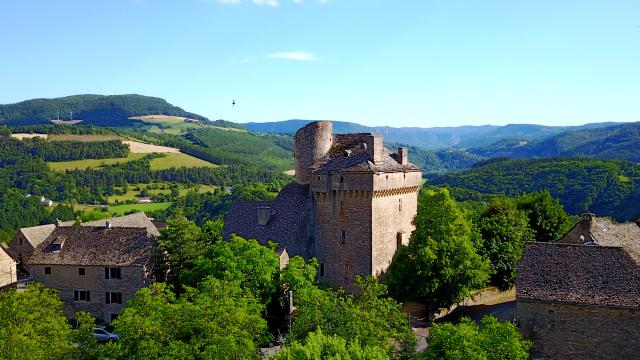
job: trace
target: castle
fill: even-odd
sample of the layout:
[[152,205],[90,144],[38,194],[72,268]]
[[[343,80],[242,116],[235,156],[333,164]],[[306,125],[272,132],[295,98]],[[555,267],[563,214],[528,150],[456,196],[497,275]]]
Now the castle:
[[368,133],[346,134],[333,134],[331,121],[318,121],[307,124],[295,134],[295,182],[286,186],[272,203],[260,203],[244,200],[235,203],[228,214],[223,230],[223,235],[228,238],[234,233],[245,238],[253,238],[265,244],[271,241],[277,243],[282,267],[290,257],[299,255],[307,259],[314,257],[319,261],[319,280],[328,282],[334,286],[352,290],[354,275],[379,275],[385,272],[399,246],[408,243],[410,235],[414,228],[412,222],[417,210],[417,195],[423,180],[420,169],[408,161],[408,149],[401,146],[395,154],[385,148],[381,136]]

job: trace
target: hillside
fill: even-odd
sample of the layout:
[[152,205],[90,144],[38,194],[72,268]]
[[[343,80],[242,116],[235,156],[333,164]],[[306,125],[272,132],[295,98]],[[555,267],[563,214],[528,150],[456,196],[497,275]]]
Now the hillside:
[[592,157],[606,159],[626,160],[640,162],[640,122],[567,132],[543,140],[526,143],[519,141],[498,143],[482,148],[470,150],[475,154],[486,157],[528,158],[533,157]]
[[[461,149],[486,146],[505,139],[513,139],[530,141],[544,139],[567,131],[596,128],[610,125],[614,123],[596,123],[577,126],[550,126],[523,124],[513,124],[502,126],[487,125],[475,126],[443,127],[403,127],[399,128],[386,126],[370,127],[350,122],[334,121],[334,132],[339,133],[369,132],[382,134],[388,143],[402,143],[429,149],[442,149],[454,147]],[[243,125],[250,131],[268,133],[291,134],[313,120],[296,119],[276,122],[267,122],[261,123],[251,122]]]
[[49,123],[55,119],[70,121],[75,120],[82,120],[82,125],[111,126],[130,126],[137,122],[129,117],[148,115],[152,114],[183,117],[198,120],[208,120],[205,117],[188,112],[179,107],[172,105],[165,100],[160,98],[132,94],[128,95],[78,95],[48,99],[34,99],[12,104],[0,105],[0,124],[15,125],[24,125]]
[[623,161],[610,161],[591,159],[573,159],[493,159],[479,162],[471,169],[460,173],[443,175],[429,182],[433,185],[443,185],[475,191],[485,194],[495,194],[514,195],[548,189],[553,196],[560,199],[567,212],[576,215],[589,211],[602,216],[610,216],[620,221],[635,220],[640,216],[640,208],[636,207],[640,199],[640,164]]

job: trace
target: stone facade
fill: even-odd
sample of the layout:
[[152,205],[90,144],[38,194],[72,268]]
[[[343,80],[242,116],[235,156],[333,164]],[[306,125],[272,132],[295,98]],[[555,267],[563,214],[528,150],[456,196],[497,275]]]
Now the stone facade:
[[[149,269],[142,266],[119,267],[120,278],[108,278],[105,274],[105,266],[71,265],[35,265],[31,267],[31,279],[41,283],[46,287],[57,289],[64,304],[64,312],[67,317],[73,318],[78,311],[88,311],[97,319],[108,322],[118,315],[129,299],[133,297],[138,289],[150,285],[152,277]],[[75,298],[75,291],[89,291],[89,301]],[[117,267],[106,267],[109,269]],[[113,293],[121,295],[111,295]]]
[[16,283],[17,281],[17,272],[16,261],[10,253],[4,248],[3,244],[0,244],[0,289],[1,289]]
[[240,202],[233,206],[225,222],[223,233],[228,238],[232,232],[244,237],[255,238],[261,242],[274,241],[279,244],[279,249],[286,257],[300,255],[306,258],[315,257],[320,261],[319,280],[352,291],[354,275],[381,275],[386,271],[399,244],[407,244],[413,228],[412,222],[417,210],[417,194],[422,183],[421,172],[415,165],[409,163],[407,149],[399,148],[397,153],[392,153],[383,146],[383,137],[371,134],[333,134],[331,121],[320,121],[311,123],[299,130],[295,136],[296,183],[286,186],[273,203],[263,204]]
[[518,300],[517,305],[517,312],[518,324],[522,332],[533,341],[532,358],[557,359],[636,359],[640,353],[640,309],[616,307],[565,304],[531,300]]

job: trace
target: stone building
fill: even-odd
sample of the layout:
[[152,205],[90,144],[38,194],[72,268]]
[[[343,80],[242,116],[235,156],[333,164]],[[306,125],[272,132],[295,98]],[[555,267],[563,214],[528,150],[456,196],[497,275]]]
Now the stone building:
[[46,287],[57,289],[64,304],[65,315],[72,318],[77,311],[88,311],[99,320],[110,321],[116,317],[129,299],[134,296],[135,291],[150,284],[153,279],[153,269],[155,254],[155,236],[143,227],[114,227],[107,221],[104,226],[64,227],[57,227],[36,247],[29,261],[31,279],[40,282]]
[[17,281],[17,260],[12,252],[4,243],[0,243],[0,289],[6,288],[14,285]]
[[277,242],[283,266],[290,256],[316,257],[320,261],[319,279],[351,290],[354,275],[380,275],[387,269],[398,246],[407,243],[414,228],[412,222],[417,210],[417,194],[422,183],[421,170],[409,162],[407,148],[400,147],[395,154],[385,148],[381,136],[368,133],[348,134],[333,134],[331,121],[319,121],[308,124],[295,134],[295,182],[286,186],[272,203],[259,203],[251,201],[239,201],[231,208],[223,229],[224,236],[229,237],[233,233],[246,238],[256,238],[260,243]]
[[555,359],[624,359],[636,358],[640,352],[640,228],[636,223],[614,224],[603,218],[597,218],[591,214],[587,215],[557,243],[535,243],[528,245],[517,268],[516,292],[517,300],[517,321],[522,333],[534,342],[532,353],[533,358]]

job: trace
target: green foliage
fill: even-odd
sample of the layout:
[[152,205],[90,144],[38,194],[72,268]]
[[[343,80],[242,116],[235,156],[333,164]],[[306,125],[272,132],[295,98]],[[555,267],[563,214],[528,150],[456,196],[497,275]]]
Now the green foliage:
[[263,308],[252,295],[246,293],[237,282],[231,282],[208,278],[201,283],[198,289],[190,288],[178,299],[165,284],[158,283],[139,290],[113,323],[116,332],[123,335],[117,344],[119,357],[135,359],[247,359],[256,357],[258,346],[269,339],[266,322],[261,315]]
[[386,144],[390,149],[394,149],[400,146],[404,146],[408,147],[409,153],[409,158],[410,162],[420,167],[423,172],[423,176],[429,178],[439,174],[464,170],[471,168],[475,163],[483,159],[481,156],[469,153],[463,150],[450,149],[442,150],[429,150],[415,146],[409,146],[405,144]]
[[77,337],[63,313],[63,305],[55,291],[50,289],[45,289],[36,284],[29,284],[24,292],[19,293],[14,290],[0,291],[0,344],[0,359],[76,359],[77,349],[74,343]]
[[541,192],[523,195],[518,198],[516,202],[518,209],[525,211],[529,221],[529,226],[534,233],[535,241],[542,242],[554,242],[558,240],[568,232],[572,225],[572,222],[559,200],[552,197],[549,191],[546,190]]
[[481,326],[467,318],[463,318],[461,322],[456,325],[449,323],[433,323],[428,339],[429,346],[425,352],[419,355],[416,359],[425,360],[514,360],[520,359],[524,360],[528,359],[531,342],[523,338],[514,325],[508,322],[500,323],[495,317],[487,316],[482,319]]
[[[315,286],[310,286],[303,281],[296,281],[300,288],[293,293],[296,306],[296,312],[289,335],[288,342],[304,341],[308,333],[319,330],[330,336],[336,336],[354,342],[358,342],[362,347],[382,348],[390,356],[398,356],[402,358],[408,358],[413,354],[416,340],[410,327],[407,316],[400,311],[400,304],[386,295],[386,287],[370,277],[363,280],[357,275],[356,282],[361,291],[357,296],[329,290],[322,290]],[[291,279],[301,279],[311,274],[307,274],[301,277],[287,277]],[[286,284],[285,286],[295,288],[295,284]],[[299,272],[300,263],[295,265]]]
[[485,194],[501,194],[510,196],[548,190],[552,197],[558,198],[569,214],[578,215],[590,211],[602,216],[610,216],[619,221],[634,220],[640,216],[640,208],[635,206],[640,199],[640,164],[621,161],[609,161],[589,159],[572,159],[516,160],[495,159],[477,163],[473,169],[461,173],[445,175],[434,179],[430,184],[465,188]]
[[126,158],[129,153],[129,149],[127,145],[118,140],[108,141],[93,141],[89,142],[77,141],[48,141],[37,137],[32,139],[26,139],[20,140],[20,146],[24,152],[32,155],[33,157],[47,161],[55,161],[53,162],[86,159]]
[[257,241],[252,239],[248,240],[237,236],[232,236],[230,241],[217,241],[209,249],[206,254],[201,255],[195,262],[194,266],[188,270],[183,270],[182,283],[186,285],[196,285],[199,280],[211,276],[215,278],[238,282],[242,288],[260,300],[263,304],[267,304],[276,293],[279,285],[279,275],[280,265],[279,258],[275,251],[275,245],[268,247],[260,245]]
[[290,290],[296,293],[311,289],[315,287],[318,265],[319,267],[319,262],[313,257],[308,263],[301,256],[293,256],[289,261],[281,273],[280,277],[280,281],[284,288],[283,290]]
[[71,120],[71,111],[74,119],[82,119],[84,124],[90,124],[104,126],[129,126],[135,123],[129,117],[142,115],[157,114],[185,117],[201,120],[207,120],[206,118],[192,113],[187,112],[180,108],[167,103],[164,99],[131,94],[132,95],[78,95],[49,99],[34,99],[12,104],[0,106],[0,123],[8,123],[16,125],[24,125],[46,123],[54,119]]
[[434,306],[446,306],[468,295],[474,290],[484,286],[489,278],[489,263],[478,255],[471,238],[472,234],[469,225],[459,208],[446,189],[428,190],[419,197],[418,211],[413,223],[416,227],[407,246],[401,246],[396,253],[385,278],[392,294],[402,300],[409,299],[426,302]]
[[482,255],[490,261],[492,272],[491,282],[505,289],[515,283],[515,273],[517,262],[522,256],[525,243],[533,239],[533,234],[528,225],[529,221],[524,212],[517,210],[512,202],[505,200],[494,200],[482,214],[478,224],[479,229],[482,236]]
[[292,343],[286,346],[273,357],[272,360],[305,360],[328,359],[355,360],[386,360],[391,358],[384,349],[376,346],[368,346],[363,348],[357,341],[352,341],[348,342],[344,339],[336,336],[332,336],[324,335],[320,329],[318,331],[309,333],[304,342],[293,341]]

